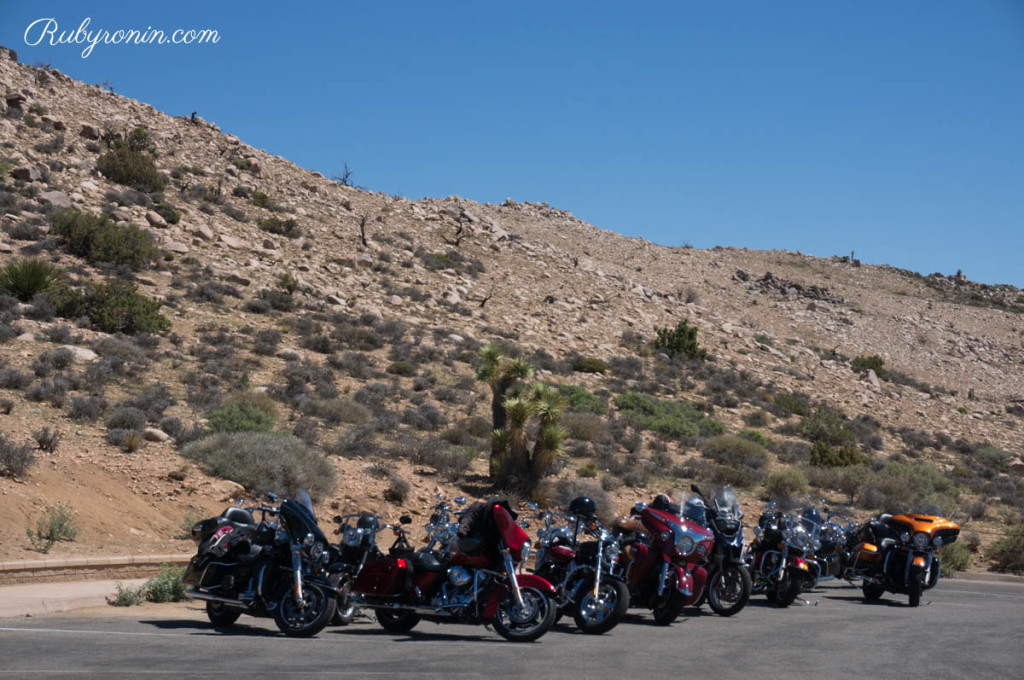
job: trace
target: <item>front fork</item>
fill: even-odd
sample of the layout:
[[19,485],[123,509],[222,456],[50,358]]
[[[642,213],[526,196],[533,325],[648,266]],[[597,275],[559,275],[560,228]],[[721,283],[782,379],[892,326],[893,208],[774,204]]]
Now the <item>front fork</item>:
[[524,603],[518,582],[515,569],[515,565],[511,557],[509,549],[503,545],[502,552],[506,575],[511,585],[518,607],[521,612],[524,608]]
[[595,602],[599,597],[602,573],[603,569],[602,568],[604,556],[603,547],[603,539],[599,538],[597,549],[597,563],[595,566],[595,572],[593,594]]
[[294,589],[296,604],[300,607],[305,607],[305,601],[302,580],[302,562],[301,553],[302,547],[294,542],[291,546],[291,556],[292,568],[294,579]]

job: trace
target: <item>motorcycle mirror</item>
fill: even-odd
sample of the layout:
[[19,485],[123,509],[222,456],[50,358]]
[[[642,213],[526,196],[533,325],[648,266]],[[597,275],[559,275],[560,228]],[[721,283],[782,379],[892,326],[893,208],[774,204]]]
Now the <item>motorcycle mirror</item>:
[[528,503],[527,504],[528,508],[535,511],[537,510],[539,506],[536,502],[530,502]]
[[233,503],[238,506],[242,506],[244,502],[245,501],[241,498],[236,498],[231,500]]
[[454,502],[458,505],[464,505],[467,501],[466,497],[462,496],[461,496],[454,498]]
[[267,495],[267,499],[272,503],[277,503],[279,498],[280,497],[276,494],[268,491]]
[[437,493],[436,496],[437,500],[443,500],[443,494],[439,493]]
[[406,515],[402,515],[399,520],[400,524],[410,524],[412,523],[412,519],[410,516]]
[[339,515],[337,515],[333,517],[333,522],[339,524],[343,523],[343,517]]
[[529,521],[525,519],[521,521],[520,526],[524,529],[529,529],[530,527],[530,523]]

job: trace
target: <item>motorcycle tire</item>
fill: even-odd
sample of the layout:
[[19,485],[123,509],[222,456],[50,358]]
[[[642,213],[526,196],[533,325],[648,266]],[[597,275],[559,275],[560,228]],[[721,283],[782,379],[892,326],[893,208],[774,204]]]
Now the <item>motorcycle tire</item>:
[[577,598],[572,607],[573,618],[580,631],[586,634],[603,634],[616,626],[625,614],[629,606],[629,590],[625,583],[615,579],[608,578],[601,581],[599,597],[595,598],[592,587],[587,587]]
[[911,607],[915,607],[919,606],[921,598],[923,586],[922,580],[923,575],[920,571],[914,570],[910,575],[910,582],[906,585],[908,586],[909,606]]
[[663,602],[657,605],[653,609],[653,613],[655,624],[662,626],[667,626],[672,624],[678,617],[681,613],[685,605],[686,597],[672,584],[670,584],[671,592],[665,597]]
[[388,632],[396,634],[400,634],[408,632],[414,628],[420,621],[420,616],[409,610],[390,610],[378,609],[375,614],[378,624]]
[[289,582],[280,588],[275,599],[278,603],[274,610],[275,623],[281,632],[290,637],[313,637],[323,630],[331,621],[335,613],[336,605],[334,597],[328,594],[326,590],[314,584],[303,584],[306,604],[300,607],[296,602],[293,585]]
[[865,602],[875,602],[879,600],[885,592],[885,588],[879,584],[869,583],[864,583],[862,586],[863,597]]
[[351,596],[349,587],[346,585],[339,593],[336,602],[336,607],[334,616],[332,617],[331,624],[337,626],[345,626],[350,624],[353,620],[358,610],[357,608],[349,603]]
[[800,577],[795,577],[787,572],[781,578],[775,589],[774,607],[785,608],[790,606],[796,599],[800,593],[803,581]]
[[551,629],[554,624],[557,607],[554,601],[545,593],[535,588],[526,587],[519,590],[525,606],[520,610],[514,593],[510,590],[499,604],[493,622],[494,630],[506,640],[516,642],[531,642],[539,638]]
[[722,570],[716,570],[710,575],[702,597],[706,596],[710,607],[717,614],[721,616],[731,616],[742,610],[748,602],[751,594],[751,580],[748,572],[743,565],[729,564]]
[[210,621],[215,627],[220,628],[228,627],[235,623],[242,613],[241,610],[229,607],[217,602],[206,602],[206,612]]

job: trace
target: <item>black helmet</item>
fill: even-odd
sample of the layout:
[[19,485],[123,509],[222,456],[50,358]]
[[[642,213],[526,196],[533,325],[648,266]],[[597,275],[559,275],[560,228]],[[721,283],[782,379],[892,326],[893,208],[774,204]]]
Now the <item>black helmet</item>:
[[569,504],[567,509],[569,514],[581,517],[593,517],[596,513],[596,503],[592,498],[585,496],[581,496],[572,500]]

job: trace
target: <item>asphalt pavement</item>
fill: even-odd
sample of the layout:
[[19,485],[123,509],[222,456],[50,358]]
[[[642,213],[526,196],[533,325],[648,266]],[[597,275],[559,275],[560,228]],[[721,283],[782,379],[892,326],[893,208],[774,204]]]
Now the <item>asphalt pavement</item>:
[[649,613],[633,609],[625,621],[605,636],[582,636],[567,618],[535,644],[511,644],[483,627],[422,623],[409,634],[391,635],[365,617],[348,627],[329,627],[314,640],[289,639],[278,633],[271,620],[244,616],[226,633],[211,628],[199,603],[119,608],[106,607],[39,616],[0,619],[0,678],[224,678],[251,675],[266,678],[408,677],[495,678],[513,677],[600,678],[706,677],[711,678],[901,678],[1019,678],[1024,670],[1024,586],[1016,583],[945,580],[924,595],[920,608],[908,608],[905,596],[886,596],[879,603],[864,604],[858,590],[843,583],[828,584],[806,595],[808,602],[780,610],[769,607],[759,595],[738,615],[726,619],[707,612],[689,611],[669,628],[654,626]]

